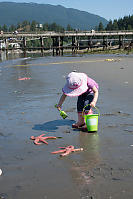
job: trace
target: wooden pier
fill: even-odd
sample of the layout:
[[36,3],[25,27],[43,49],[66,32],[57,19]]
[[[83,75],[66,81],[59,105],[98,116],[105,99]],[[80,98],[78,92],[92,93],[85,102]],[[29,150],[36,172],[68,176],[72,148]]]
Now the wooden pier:
[[[0,34],[0,41],[6,42],[5,43],[5,49],[7,52],[10,48],[9,47],[9,43],[10,45],[9,39],[13,39],[20,44],[20,48],[18,49],[21,49],[26,53],[27,50],[34,50],[36,49],[41,51],[42,54],[45,50],[52,50],[53,54],[53,56],[56,55],[63,55],[64,50],[67,49],[71,49],[72,53],[76,53],[78,49],[84,48],[91,49],[97,47],[99,42],[99,46],[103,47],[103,50],[108,49],[112,42],[116,42],[117,41],[119,48],[123,48],[127,42],[129,47],[133,45],[133,31],[104,31],[100,32],[92,30],[93,31],[66,31],[62,33],[58,32],[49,32],[51,31],[42,32],[38,33],[38,32],[29,33],[23,32],[16,34],[10,33],[6,33]],[[28,41],[33,41],[38,39],[40,43],[40,47],[28,47],[27,44]],[[52,43],[49,49],[45,47],[45,43],[44,40],[48,38],[49,38],[51,39]],[[66,42],[69,39],[69,43]],[[83,43],[87,43],[84,46]]]

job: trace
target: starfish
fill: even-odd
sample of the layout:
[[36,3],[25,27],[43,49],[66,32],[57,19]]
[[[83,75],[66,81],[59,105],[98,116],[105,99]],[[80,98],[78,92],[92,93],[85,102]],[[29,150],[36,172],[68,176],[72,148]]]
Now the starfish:
[[51,152],[52,154],[63,153],[59,155],[61,156],[65,156],[68,155],[72,152],[81,151],[83,151],[83,148],[81,148],[75,149],[74,146],[70,145],[71,146],[63,147],[58,147],[62,149],[63,150],[59,150],[57,151]]
[[[57,137],[54,137],[54,136],[44,136],[45,134],[42,134],[43,135],[37,136],[37,137],[33,136],[30,137],[32,140],[34,140],[34,142],[36,145],[41,145],[42,143],[39,143],[39,142],[43,142],[43,143],[48,144],[48,142],[46,141],[46,139],[56,139]],[[43,137],[44,136],[44,137]]]

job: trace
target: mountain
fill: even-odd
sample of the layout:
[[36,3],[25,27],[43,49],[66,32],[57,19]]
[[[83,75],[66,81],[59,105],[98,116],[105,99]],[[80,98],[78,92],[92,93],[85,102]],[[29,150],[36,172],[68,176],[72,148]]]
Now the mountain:
[[97,26],[98,26],[101,21],[104,26],[106,26],[108,22],[105,18],[83,11],[71,8],[66,8],[62,6],[58,5],[56,6],[48,4],[27,3],[4,2],[0,2],[0,24],[1,26],[5,24],[8,26],[13,25],[11,24],[17,25],[17,23],[22,22],[25,20],[30,21],[30,22],[34,20],[39,23],[43,23],[42,24],[46,23],[50,24],[54,22],[59,25],[64,26],[62,27],[66,28],[68,24],[71,25],[72,28],[84,30],[89,30],[93,29]]

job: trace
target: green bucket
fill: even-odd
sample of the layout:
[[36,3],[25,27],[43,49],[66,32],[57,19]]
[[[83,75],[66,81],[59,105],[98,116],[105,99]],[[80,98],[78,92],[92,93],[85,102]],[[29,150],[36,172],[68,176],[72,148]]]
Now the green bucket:
[[98,113],[99,114],[89,114],[91,115],[84,114],[85,108],[90,104],[86,105],[83,109],[83,110],[82,114],[85,119],[85,122],[87,126],[87,130],[90,131],[98,131],[98,119],[100,115],[100,112],[98,108],[96,107],[94,107]]

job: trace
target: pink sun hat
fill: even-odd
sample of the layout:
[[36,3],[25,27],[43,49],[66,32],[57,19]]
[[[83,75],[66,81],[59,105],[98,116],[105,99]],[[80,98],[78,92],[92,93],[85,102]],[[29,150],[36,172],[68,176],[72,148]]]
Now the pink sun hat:
[[85,93],[88,89],[87,82],[88,76],[84,73],[70,72],[72,73],[69,73],[66,79],[67,82],[66,83],[63,89],[62,89],[65,95],[72,97],[80,96],[81,94]]

